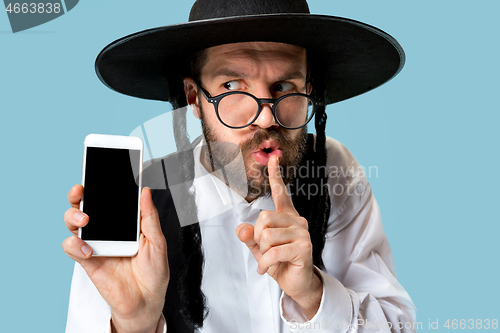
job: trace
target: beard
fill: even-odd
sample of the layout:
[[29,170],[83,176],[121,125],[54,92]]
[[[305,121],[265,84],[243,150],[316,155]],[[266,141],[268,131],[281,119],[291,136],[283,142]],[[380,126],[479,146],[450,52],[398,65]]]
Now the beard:
[[[288,130],[281,127],[274,127],[267,129],[260,129],[255,132],[253,136],[239,145],[225,142],[208,126],[205,120],[204,113],[200,106],[200,115],[203,133],[208,146],[203,149],[206,158],[209,158],[214,172],[223,181],[241,195],[246,197],[247,201],[251,201],[259,197],[271,195],[271,188],[269,182],[268,167],[257,163],[250,153],[256,151],[264,140],[275,140],[279,145],[282,155],[279,162],[283,180],[286,185],[293,180],[297,169],[306,149],[307,143],[307,127],[305,126],[296,130]],[[231,163],[237,159],[240,154],[243,158],[244,171],[240,163]],[[235,183],[227,184],[227,179],[238,179],[247,181],[239,181]],[[295,139],[291,137],[291,131],[300,131]]]

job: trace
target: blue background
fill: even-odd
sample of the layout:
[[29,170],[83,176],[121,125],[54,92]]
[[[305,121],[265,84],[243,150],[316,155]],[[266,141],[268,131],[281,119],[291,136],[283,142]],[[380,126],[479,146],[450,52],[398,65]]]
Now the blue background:
[[[498,246],[499,218],[495,210],[498,198],[498,145],[500,54],[499,1],[351,1],[309,0],[311,12],[352,18],[379,27],[394,36],[406,50],[407,63],[400,75],[380,88],[356,98],[329,107],[327,134],[343,142],[364,166],[377,166],[378,174],[369,179],[381,207],[384,226],[393,250],[398,277],[418,308],[417,319],[427,332],[428,322],[439,319],[440,331],[446,319],[499,319]],[[186,22],[192,1],[85,0],[60,18],[24,32],[12,34],[5,11],[0,14],[0,50],[1,172],[0,311],[2,332],[59,332],[64,331],[73,263],[62,251],[61,243],[69,234],[63,223],[63,213],[68,207],[66,194],[72,185],[80,182],[83,140],[88,133],[129,135],[135,127],[170,109],[168,104],[131,98],[109,90],[96,77],[93,66],[96,55],[108,43],[130,33],[156,26]]]

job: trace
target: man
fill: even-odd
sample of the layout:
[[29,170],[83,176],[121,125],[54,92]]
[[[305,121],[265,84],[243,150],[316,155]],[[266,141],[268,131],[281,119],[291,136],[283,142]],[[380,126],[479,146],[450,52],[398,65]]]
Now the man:
[[[176,113],[174,130],[180,153],[151,162],[144,172],[144,183],[152,188],[143,190],[141,200],[141,234],[139,252],[134,258],[91,258],[92,249],[76,236],[69,237],[63,244],[64,251],[76,261],[66,332],[81,331],[152,332],[192,332],[197,329],[204,332],[268,332],[311,331],[338,332],[378,329],[382,331],[410,331],[415,307],[396,279],[390,249],[382,228],[378,207],[364,175],[354,172],[338,172],[358,165],[348,151],[336,141],[325,137],[325,105],[358,95],[380,85],[398,73],[404,61],[402,50],[390,36],[369,26],[339,18],[310,15],[305,1],[218,1],[198,0],[192,8],[190,23],[145,31],[110,44],[98,57],[96,66],[100,79],[111,88],[133,96],[170,101],[176,108],[188,105],[202,122],[204,138],[191,144],[186,136],[183,114]],[[77,228],[86,225],[90,219],[78,209],[84,188],[76,185],[67,196],[72,206],[65,214],[66,225],[76,235]],[[305,127],[314,116],[317,136],[307,135]],[[230,181],[232,175],[244,174],[244,185]],[[239,155],[244,167],[232,165]]]

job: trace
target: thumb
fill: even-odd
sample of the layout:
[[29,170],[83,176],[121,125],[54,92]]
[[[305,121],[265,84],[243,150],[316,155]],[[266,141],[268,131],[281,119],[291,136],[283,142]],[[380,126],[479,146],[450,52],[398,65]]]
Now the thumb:
[[144,187],[141,192],[140,206],[141,212],[141,231],[148,240],[155,242],[157,242],[164,238],[159,219],[158,213],[156,208],[153,202],[151,194],[151,189],[148,187]]

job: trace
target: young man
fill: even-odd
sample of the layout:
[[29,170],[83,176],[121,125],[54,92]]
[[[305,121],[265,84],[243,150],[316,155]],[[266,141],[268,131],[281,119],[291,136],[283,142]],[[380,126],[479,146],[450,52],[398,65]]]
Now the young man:
[[[102,51],[96,62],[99,78],[113,89],[134,96],[169,101],[176,107],[188,106],[202,122],[204,138],[191,144],[183,133],[182,116],[176,120],[176,139],[185,152],[153,161],[144,172],[144,183],[152,188],[143,190],[141,201],[141,235],[139,253],[134,258],[93,258],[91,249],[76,234],[77,228],[87,225],[89,218],[77,209],[84,190],[77,184],[67,196],[72,206],[65,214],[66,225],[75,235],[65,240],[62,248],[76,263],[66,332],[110,330],[118,332],[165,332],[192,332],[196,329],[205,332],[287,332],[291,331],[339,332],[374,329],[404,331],[415,318],[414,307],[408,295],[396,280],[391,252],[381,224],[379,210],[364,174],[357,172],[357,163],[347,149],[333,139],[325,138],[326,104],[352,97],[378,86],[396,75],[404,61],[402,50],[390,36],[369,26],[339,18],[310,15],[305,1],[218,1],[198,0],[192,8],[190,23],[145,31],[113,43]],[[317,136],[307,135],[306,125],[315,116]],[[243,173],[244,184],[227,181]],[[239,155],[244,163],[235,167],[233,163]],[[322,31],[329,31],[325,36],[313,36]],[[181,194],[172,194],[177,185]]]

